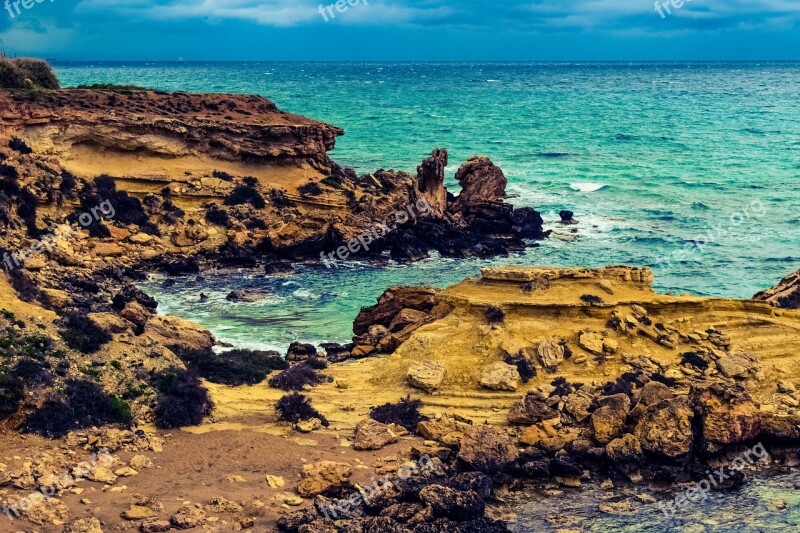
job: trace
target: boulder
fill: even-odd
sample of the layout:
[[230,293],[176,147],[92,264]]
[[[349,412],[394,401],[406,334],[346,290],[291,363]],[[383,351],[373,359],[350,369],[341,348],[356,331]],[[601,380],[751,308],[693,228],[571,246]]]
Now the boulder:
[[190,529],[202,526],[206,520],[206,514],[204,510],[193,506],[183,506],[170,517],[170,522],[173,527],[177,529]]
[[401,310],[410,309],[430,313],[437,303],[438,290],[428,287],[392,287],[384,292],[376,305],[361,310],[354,322],[353,331],[356,336],[367,334],[371,326],[378,324],[388,328]]
[[169,532],[172,527],[171,523],[167,520],[153,518],[145,520],[141,523],[140,528],[141,533],[156,533]]
[[547,339],[540,342],[537,351],[538,356],[542,364],[546,368],[556,367],[564,361],[565,357],[565,349],[563,345],[551,339]]
[[606,454],[610,462],[621,472],[627,475],[633,481],[637,481],[641,479],[641,475],[637,472],[644,459],[644,457],[640,442],[633,434],[626,434],[619,438],[615,439],[608,443],[605,448]]
[[501,169],[492,163],[490,159],[483,156],[472,157],[459,168],[455,177],[462,189],[455,201],[449,209],[454,212],[462,211],[466,208],[486,202],[502,202],[506,197],[506,191],[507,181]]
[[674,397],[674,393],[665,384],[655,381],[650,381],[644,385],[638,393],[638,401],[630,414],[633,418],[638,419],[646,410],[650,406],[665,400],[669,400]]
[[517,367],[503,362],[497,362],[485,370],[479,382],[482,387],[492,390],[514,392],[519,388],[521,378]]
[[186,348],[196,350],[210,350],[216,342],[212,334],[206,329],[196,324],[177,317],[154,315],[147,322],[144,328],[143,335],[162,345],[169,346],[179,345]]
[[606,402],[593,412],[590,421],[594,439],[600,444],[605,445],[620,436],[624,427],[628,413],[630,401],[626,395],[622,394],[601,398]]
[[407,380],[410,386],[423,390],[430,393],[439,388],[446,375],[446,367],[442,362],[428,361],[420,361],[412,364],[407,373]]
[[800,309],[800,270],[782,279],[776,286],[761,292],[752,297],[756,300],[765,301],[777,307],[788,309]]
[[522,399],[513,404],[508,414],[508,419],[510,423],[520,425],[530,425],[545,420],[555,418],[559,416],[558,411],[550,408],[546,403],[546,399],[539,391],[531,391],[525,395]]
[[498,427],[486,425],[468,427],[464,432],[458,455],[459,460],[473,469],[491,475],[503,471],[516,460],[518,451],[509,435]]
[[231,292],[226,296],[226,300],[235,303],[253,303],[264,299],[269,295],[265,292],[257,289],[241,289],[239,290],[235,290]]
[[634,433],[644,451],[669,459],[680,459],[685,457],[691,452],[694,441],[692,430],[693,411],[683,399],[673,399],[660,402],[647,408],[635,428]]
[[419,494],[420,499],[427,505],[431,507],[435,516],[458,521],[463,521],[482,516],[485,510],[484,500],[475,492],[471,490],[461,491],[441,485],[434,484],[423,488]]
[[745,378],[751,374],[755,373],[758,369],[758,362],[752,357],[743,353],[735,353],[719,358],[716,362],[717,368],[726,378]]
[[691,387],[690,396],[690,401],[695,411],[702,419],[704,439],[712,443],[723,445],[735,444],[753,440],[760,434],[761,414],[758,407],[742,386],[719,382],[708,385]]
[[317,355],[317,348],[313,345],[296,342],[292,342],[288,348],[285,360],[295,362],[306,361],[309,357],[313,357]]
[[441,148],[433,151],[431,157],[425,159],[417,169],[417,173],[415,185],[415,196],[429,205],[431,210],[431,216],[438,218],[443,218],[445,214],[447,206],[447,191],[444,185],[444,178],[445,172],[448,162],[448,153],[446,149]]
[[388,328],[389,331],[395,333],[404,330],[410,326],[416,326],[417,328],[429,321],[432,317],[427,313],[413,309],[402,309],[395,317],[390,324]]
[[398,426],[384,424],[370,418],[360,421],[356,426],[353,448],[357,450],[378,450],[388,445],[398,441],[403,432],[398,430]]
[[96,518],[80,518],[71,522],[69,526],[65,529],[66,533],[104,533],[100,521]]
[[579,345],[587,351],[595,355],[602,355],[604,352],[603,336],[595,332],[585,332],[580,335],[579,340]]
[[350,464],[331,461],[323,461],[313,464],[307,464],[303,466],[302,476],[302,480],[297,488],[299,494],[304,497],[312,497],[322,493],[334,487],[347,483],[348,478],[352,475],[352,469]]

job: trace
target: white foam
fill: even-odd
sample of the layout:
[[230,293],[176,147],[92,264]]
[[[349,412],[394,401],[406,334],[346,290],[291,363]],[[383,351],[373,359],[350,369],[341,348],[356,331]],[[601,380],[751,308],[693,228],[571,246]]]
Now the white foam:
[[584,192],[595,192],[602,189],[608,185],[604,184],[589,182],[582,182],[580,183],[576,183],[570,184],[570,188],[575,191]]

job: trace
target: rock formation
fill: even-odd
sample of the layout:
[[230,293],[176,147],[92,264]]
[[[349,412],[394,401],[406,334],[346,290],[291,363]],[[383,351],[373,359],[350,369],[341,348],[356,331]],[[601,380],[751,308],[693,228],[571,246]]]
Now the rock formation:
[[766,301],[778,307],[789,309],[800,309],[800,270],[786,277],[778,284],[774,287],[758,293],[754,297],[755,300]]

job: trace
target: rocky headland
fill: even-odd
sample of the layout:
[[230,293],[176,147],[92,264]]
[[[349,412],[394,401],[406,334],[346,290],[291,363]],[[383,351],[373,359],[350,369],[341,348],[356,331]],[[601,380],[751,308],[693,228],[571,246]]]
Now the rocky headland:
[[[458,195],[443,187],[448,151],[437,148],[413,174],[385,169],[362,175],[338,165],[327,156],[342,129],[281,111],[263,97],[159,92],[132,88],[0,90],[0,246],[5,268],[0,278],[0,502],[11,527],[51,531],[169,530],[254,531],[504,531],[510,495],[548,484],[569,488],[611,480],[635,484],[690,482],[708,467],[724,468],[740,449],[762,443],[774,467],[795,468],[800,440],[800,398],[796,368],[800,345],[797,273],[750,301],[655,294],[651,270],[625,267],[598,269],[496,268],[447,289],[393,287],[355,319],[352,344],[292,345],[286,353],[222,349],[209,331],[184,319],[158,315],[158,303],[135,286],[150,271],[176,276],[217,268],[254,268],[268,275],[348,249],[348,255],[375,261],[413,261],[435,253],[451,257],[508,255],[548,236],[537,211],[508,205],[504,173],[486,157],[472,157],[457,170]],[[396,224],[354,252],[347,246],[389,219]],[[85,463],[98,452],[112,454],[111,461]],[[424,204],[424,216],[396,217]]]

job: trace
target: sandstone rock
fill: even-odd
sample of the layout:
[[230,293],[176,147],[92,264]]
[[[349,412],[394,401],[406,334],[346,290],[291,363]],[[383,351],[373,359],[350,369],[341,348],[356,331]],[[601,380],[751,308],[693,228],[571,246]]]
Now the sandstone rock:
[[125,305],[125,306],[120,312],[120,316],[142,329],[150,317],[153,313],[140,303],[135,301],[131,301]]
[[68,293],[65,291],[49,288],[42,288],[41,290],[40,301],[51,310],[60,311],[72,305],[72,300]]
[[170,522],[173,527],[177,529],[190,529],[202,526],[206,520],[206,515],[205,511],[196,507],[188,506],[182,507],[170,517]]
[[128,238],[129,242],[140,245],[146,245],[153,241],[154,237],[148,234],[144,233],[138,233]]
[[454,446],[458,445],[463,437],[464,432],[471,428],[471,424],[456,417],[445,416],[438,420],[429,420],[420,422],[417,426],[417,433],[424,438],[432,441],[436,441],[448,446]]
[[433,151],[431,157],[425,159],[417,169],[417,173],[415,187],[416,196],[427,202],[431,209],[431,216],[438,218],[442,218],[446,212],[447,206],[447,191],[444,185],[444,179],[445,169],[448,163],[448,154],[446,149],[442,148]]
[[121,517],[126,520],[133,521],[137,520],[141,520],[153,517],[157,515],[154,511],[147,507],[139,505],[132,505],[126,510],[121,513]]
[[638,395],[638,402],[631,413],[631,416],[638,419],[646,411],[647,407],[658,403],[664,400],[671,400],[674,396],[673,392],[665,384],[655,381],[650,381],[644,385]]
[[746,354],[741,353],[737,353],[722,357],[716,361],[717,367],[724,376],[730,378],[743,378],[748,376],[749,374],[754,373],[758,370],[758,365],[755,359]]
[[602,289],[602,290],[610,295],[614,295],[614,286],[612,282],[608,280],[602,280],[598,281],[598,287]]
[[462,188],[461,192],[449,210],[456,212],[483,202],[502,202],[506,197],[506,192],[507,181],[501,169],[492,163],[488,157],[472,157],[460,167],[455,176]]
[[755,295],[753,299],[767,302],[777,307],[788,309],[796,309],[800,308],[800,270],[782,279],[776,286]]
[[432,317],[427,313],[413,309],[402,309],[395,317],[390,324],[388,328],[389,332],[396,332],[401,331],[410,326],[415,326],[419,327],[431,319]]
[[322,421],[318,418],[314,417],[309,419],[303,420],[298,422],[293,425],[294,429],[302,433],[310,433],[319,429],[322,427]]
[[285,486],[285,481],[283,477],[279,476],[271,475],[267,475],[266,480],[270,488],[274,489],[281,488]]
[[399,440],[400,433],[395,431],[395,427],[381,423],[369,418],[358,423],[356,427],[353,447],[357,450],[377,450],[382,448]]
[[505,470],[517,457],[518,451],[508,434],[499,428],[487,425],[468,427],[464,432],[457,458],[473,469],[491,475]]
[[143,334],[158,343],[168,346],[180,345],[190,349],[201,350],[211,349],[215,343],[213,335],[206,329],[194,323],[175,317],[153,315],[146,323]]
[[693,445],[692,420],[694,414],[685,401],[678,399],[661,401],[647,408],[635,428],[634,434],[639,441],[644,451],[670,459],[679,459],[690,453]]
[[80,518],[71,522],[67,528],[65,533],[103,533],[103,529],[99,520],[95,518]]
[[109,334],[116,334],[128,331],[129,327],[124,320],[114,313],[106,312],[102,312],[100,313],[89,313],[87,316],[97,327]]
[[205,509],[213,513],[237,513],[243,511],[243,506],[235,502],[230,501],[222,497],[214,497],[206,504]]
[[514,403],[508,413],[508,419],[510,423],[520,425],[530,425],[545,420],[558,417],[558,412],[552,409],[545,403],[546,399],[542,394],[537,391],[531,391],[525,395],[522,399]]
[[626,434],[619,438],[615,439],[608,443],[605,448],[609,461],[620,471],[626,474],[633,481],[641,480],[641,476],[638,472],[638,468],[644,462],[644,457],[640,443],[636,437],[630,434]]
[[66,504],[55,498],[47,498],[46,500],[42,494],[42,497],[32,500],[28,509],[23,511],[24,516],[32,523],[40,526],[53,525],[60,526],[66,523],[70,516],[69,510]]
[[604,353],[603,338],[599,333],[593,332],[587,332],[581,334],[579,338],[579,345],[584,349],[595,355],[601,355]]
[[690,401],[695,411],[702,417],[703,427],[703,437],[709,442],[726,445],[744,442],[755,439],[759,435],[761,420],[761,413],[746,391],[739,386],[720,383],[714,383],[707,386],[694,386],[690,392]]
[[434,484],[423,488],[419,494],[421,500],[431,507],[435,516],[458,521],[468,520],[483,515],[485,508],[484,502],[476,492],[470,490],[464,491],[457,491],[451,488]]
[[166,520],[156,519],[148,519],[141,523],[140,530],[143,533],[158,533],[167,532],[171,530],[172,526],[170,522]]
[[547,339],[540,342],[537,349],[537,353],[542,364],[546,368],[556,367],[564,361],[565,357],[565,347],[552,339]]
[[482,387],[492,390],[513,392],[517,390],[521,379],[517,367],[501,362],[497,362],[485,370],[479,382]]
[[346,483],[348,479],[352,474],[352,469],[349,464],[330,461],[322,461],[315,464],[308,464],[303,466],[302,480],[297,489],[299,494],[304,497],[311,497],[326,491],[332,487]]
[[563,411],[573,417],[577,423],[582,422],[590,416],[589,409],[592,403],[593,399],[590,395],[579,391],[575,393],[567,395],[564,399],[564,404]]
[[125,255],[125,249],[118,244],[110,243],[96,243],[96,244],[92,251],[93,254],[98,257],[120,257]]
[[145,456],[141,455],[136,455],[131,458],[129,462],[129,466],[133,469],[140,471],[144,469],[152,468],[153,466],[152,460]]
[[420,361],[411,365],[407,374],[407,381],[411,386],[425,391],[431,393],[439,387],[444,379],[446,374],[446,367],[442,362],[426,361]]
[[594,438],[599,444],[606,445],[621,434],[624,427],[627,414],[626,410],[619,409],[614,405],[605,405],[594,411],[591,416],[591,426]]
[[411,309],[429,313],[438,302],[436,296],[439,290],[427,287],[391,287],[381,296],[375,306],[363,308],[355,320],[353,330],[355,335],[362,335],[367,333],[372,325],[378,324],[388,328],[396,316],[404,309]]

